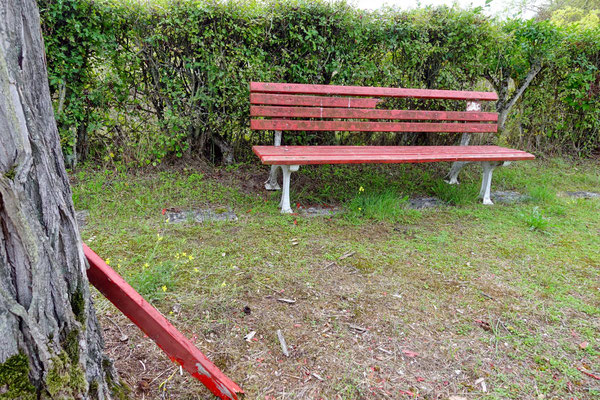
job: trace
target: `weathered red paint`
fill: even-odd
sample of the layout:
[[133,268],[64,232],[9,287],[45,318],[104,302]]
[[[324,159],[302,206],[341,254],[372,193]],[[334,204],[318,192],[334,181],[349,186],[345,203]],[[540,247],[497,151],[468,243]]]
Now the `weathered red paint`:
[[366,98],[336,97],[310,96],[275,94],[251,93],[250,98],[251,104],[279,105],[282,106],[305,106],[328,107],[355,108],[375,108],[380,99]]
[[276,119],[268,120],[261,120],[253,119],[251,122],[251,129],[256,130],[304,131],[337,131],[360,132],[423,132],[482,133],[497,132],[497,124],[467,123],[427,123],[405,122],[374,122],[352,121],[318,121],[296,120],[280,120]]
[[426,120],[459,121],[496,122],[499,114],[490,112],[433,111],[417,110],[394,110],[350,108],[295,107],[265,106],[250,106],[250,115],[254,117],[314,118],[337,118],[360,119],[380,119],[403,120]]
[[497,146],[254,146],[253,151],[261,160],[265,164],[290,165],[321,164],[385,163],[414,163],[451,161],[504,161],[531,160],[535,158],[532,154],[523,151],[510,149]]
[[200,381],[214,394],[222,399],[239,399],[238,395],[243,393],[242,389],[221,372],[199,349],[180,332],[156,309],[152,306],[138,293],[117,273],[111,268],[94,252],[87,245],[83,244],[84,253],[91,267],[87,271],[89,281],[110,301],[133,322],[165,352],[171,360],[179,364],[194,377]]
[[339,95],[364,96],[409,98],[440,99],[460,100],[475,101],[495,101],[499,99],[495,92],[484,92],[441,90],[419,89],[372,87],[301,84],[278,83],[250,82],[250,92],[271,93],[301,94],[320,95]]

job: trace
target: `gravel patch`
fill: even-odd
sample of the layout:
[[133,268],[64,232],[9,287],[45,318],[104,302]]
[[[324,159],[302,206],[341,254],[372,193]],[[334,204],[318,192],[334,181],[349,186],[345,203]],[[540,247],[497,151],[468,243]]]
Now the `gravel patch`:
[[439,199],[435,197],[417,197],[409,200],[407,206],[411,209],[422,209],[433,208],[443,206],[447,204]]
[[167,222],[172,223],[194,222],[199,223],[217,221],[237,221],[238,219],[237,215],[232,210],[226,209],[202,209],[200,210],[195,210],[172,212],[166,212],[165,216]]
[[583,191],[569,191],[565,192],[565,196],[576,198],[583,198],[587,199],[594,198],[600,198],[600,193],[595,192]]
[[491,197],[494,202],[507,204],[511,204],[524,202],[532,200],[530,196],[514,191],[496,191],[491,193]]
[[337,207],[309,207],[307,208],[302,208],[298,209],[298,214],[304,216],[310,217],[325,216],[332,216],[340,213],[342,211]]

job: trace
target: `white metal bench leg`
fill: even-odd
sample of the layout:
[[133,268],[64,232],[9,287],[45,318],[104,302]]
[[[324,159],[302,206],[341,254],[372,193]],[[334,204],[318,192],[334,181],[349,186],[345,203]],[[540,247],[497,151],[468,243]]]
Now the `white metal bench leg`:
[[291,209],[290,198],[290,180],[291,172],[298,171],[300,165],[280,165],[283,173],[283,184],[281,202],[280,200],[281,213],[291,213],[294,211]]
[[[278,173],[277,169],[281,166],[277,165],[271,165],[270,173],[268,179],[265,183],[265,189],[271,191],[282,190],[278,182]],[[274,146],[281,146],[282,133],[281,131],[275,131],[274,136]]]
[[482,184],[480,191],[479,196],[482,200],[484,205],[493,205],[493,202],[491,200],[491,185],[493,170],[498,166],[502,165],[504,163],[492,162],[482,162],[483,173]]

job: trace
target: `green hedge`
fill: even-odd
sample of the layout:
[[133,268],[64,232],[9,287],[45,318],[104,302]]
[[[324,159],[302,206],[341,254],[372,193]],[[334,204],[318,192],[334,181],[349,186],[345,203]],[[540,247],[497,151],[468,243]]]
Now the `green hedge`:
[[[484,16],[480,8],[467,10],[444,7],[401,11],[390,9],[374,12],[361,11],[344,2],[300,1],[224,1],[174,0],[141,4],[135,0],[39,0],[48,58],[49,78],[64,151],[70,163],[87,158],[141,165],[189,155],[200,155],[214,162],[231,162],[249,157],[251,144],[269,142],[269,133],[249,131],[248,81],[260,81],[482,90],[491,90],[490,80],[503,81],[508,92],[519,86],[534,63],[541,62],[544,66],[512,110],[500,140],[537,152],[568,152],[587,156],[600,148],[600,122],[599,85],[600,29],[558,28],[544,22],[520,21],[497,22]],[[339,136],[334,140],[372,142],[407,142],[407,135]],[[334,138],[307,132],[293,139],[301,143],[331,142]],[[457,108],[457,104],[438,102],[419,102],[421,108]],[[407,100],[396,105],[417,106]],[[428,138],[417,136],[413,140],[424,141]]]

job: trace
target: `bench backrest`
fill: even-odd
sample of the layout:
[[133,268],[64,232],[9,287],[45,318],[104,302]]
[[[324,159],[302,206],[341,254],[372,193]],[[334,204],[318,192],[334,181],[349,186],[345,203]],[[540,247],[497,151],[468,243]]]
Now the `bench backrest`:
[[[497,132],[497,113],[474,111],[435,111],[413,110],[392,110],[376,109],[377,104],[384,98],[404,98],[462,100],[472,103],[498,100],[497,94],[493,92],[485,92],[369,87],[275,83],[250,82],[251,130],[301,131],[395,132],[437,132],[472,133]],[[260,116],[264,119],[254,119]]]

